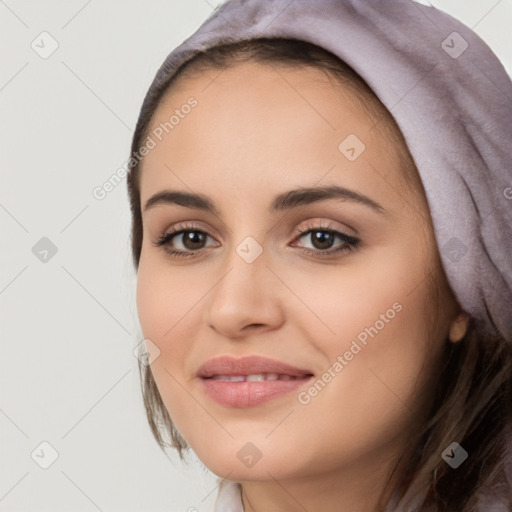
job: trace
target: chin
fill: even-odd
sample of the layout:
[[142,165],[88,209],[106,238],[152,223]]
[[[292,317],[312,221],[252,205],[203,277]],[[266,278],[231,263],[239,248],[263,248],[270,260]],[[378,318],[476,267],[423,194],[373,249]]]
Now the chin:
[[195,454],[208,469],[219,477],[234,481],[266,481],[275,478],[285,478],[290,476],[290,470],[295,474],[298,467],[296,458],[293,464],[288,464],[289,456],[278,451],[275,447],[271,450],[267,440],[267,448],[258,448],[262,443],[246,441],[241,442],[233,439],[219,444],[214,447],[202,445],[198,447],[191,446]]

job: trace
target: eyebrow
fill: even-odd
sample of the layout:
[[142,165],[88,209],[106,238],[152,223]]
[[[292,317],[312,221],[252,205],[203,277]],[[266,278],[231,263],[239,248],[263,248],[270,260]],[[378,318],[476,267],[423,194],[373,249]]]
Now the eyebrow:
[[[360,193],[340,186],[332,185],[333,186],[315,187],[303,187],[285,192],[275,196],[270,204],[269,211],[274,212],[284,211],[325,200],[332,199],[338,199],[352,201],[366,206],[372,209],[379,214],[384,214],[385,210],[381,205],[372,199]],[[158,205],[169,204],[174,204],[193,209],[209,212],[219,217],[219,212],[214,203],[210,198],[202,194],[192,193],[183,191],[169,190],[164,190],[151,196],[145,204],[144,212]]]

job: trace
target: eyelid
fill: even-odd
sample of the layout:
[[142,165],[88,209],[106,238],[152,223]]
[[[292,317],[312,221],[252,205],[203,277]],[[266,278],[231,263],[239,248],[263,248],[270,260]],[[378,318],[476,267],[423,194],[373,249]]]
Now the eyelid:
[[295,240],[297,236],[303,236],[307,230],[326,230],[337,231],[342,233],[350,237],[354,238],[358,238],[357,232],[353,229],[343,223],[343,227],[336,226],[332,221],[325,219],[316,218],[312,218],[305,221],[298,226],[293,235],[293,239]]
[[[295,241],[297,237],[302,236],[309,230],[327,230],[338,231],[353,238],[358,238],[358,234],[355,230],[344,224],[343,227],[338,227],[329,220],[316,217],[306,220],[299,224],[292,234],[292,241]],[[175,224],[169,229],[164,231],[160,239],[169,235],[176,234],[182,230],[201,231],[211,237],[210,229],[201,227],[202,222],[197,220],[187,220]]]
[[[291,242],[288,246],[300,248],[304,254],[312,256],[318,259],[335,259],[354,251],[361,247],[361,240],[355,231],[347,226],[343,228],[337,227],[331,220],[315,218],[311,218],[299,224],[295,231]],[[176,249],[172,248],[170,242],[176,237],[180,237],[184,232],[191,231],[202,232],[206,237],[215,238],[210,232],[209,228],[205,229],[201,227],[202,222],[189,220],[176,223],[169,230],[165,230],[156,240],[152,241],[153,246],[161,248],[173,259],[186,261],[189,257],[191,262],[203,255],[206,257],[211,252],[206,250],[209,246],[194,250],[190,250]],[[315,231],[324,231],[333,234],[344,242],[339,248],[335,249],[329,248],[324,250],[320,249],[311,249],[297,245],[297,241]]]
[[[216,230],[202,226],[202,221],[193,220],[191,221],[185,221],[179,222],[175,224],[170,228],[166,230],[165,229],[163,233],[165,237],[165,235],[174,234],[180,231],[186,230],[195,231],[199,231],[203,232],[212,238],[213,236],[211,232]],[[216,238],[218,236],[215,234]]]

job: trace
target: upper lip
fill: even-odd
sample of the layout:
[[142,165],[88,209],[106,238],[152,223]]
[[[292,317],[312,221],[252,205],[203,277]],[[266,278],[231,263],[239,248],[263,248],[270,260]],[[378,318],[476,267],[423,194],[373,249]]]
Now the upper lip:
[[292,366],[281,361],[259,356],[252,355],[237,358],[230,356],[220,356],[209,360],[200,367],[196,376],[203,378],[209,378],[218,375],[244,375],[244,376],[256,374],[271,373],[282,375],[299,376],[308,376],[313,375],[311,371],[307,369]]

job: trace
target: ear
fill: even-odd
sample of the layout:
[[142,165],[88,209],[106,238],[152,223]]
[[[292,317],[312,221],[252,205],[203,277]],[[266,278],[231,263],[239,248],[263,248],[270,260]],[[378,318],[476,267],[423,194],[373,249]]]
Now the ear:
[[468,315],[463,312],[460,312],[457,317],[453,319],[450,325],[449,336],[450,342],[455,343],[461,340],[465,335],[468,329],[469,319]]

